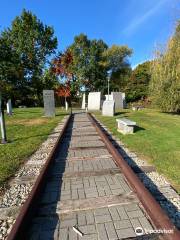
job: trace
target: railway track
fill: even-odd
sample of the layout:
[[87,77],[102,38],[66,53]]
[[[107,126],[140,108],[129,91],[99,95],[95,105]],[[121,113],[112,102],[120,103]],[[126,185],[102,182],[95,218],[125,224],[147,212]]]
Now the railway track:
[[[77,113],[70,116],[63,128],[56,144],[41,171],[33,187],[16,220],[10,233],[7,238],[8,240],[21,239],[40,239],[85,240],[101,239],[103,240],[128,239],[132,238],[139,239],[171,239],[176,240],[180,239],[180,233],[170,221],[158,204],[137,177],[98,125],[91,115],[84,113]],[[166,230],[163,234],[153,233],[154,230]]]

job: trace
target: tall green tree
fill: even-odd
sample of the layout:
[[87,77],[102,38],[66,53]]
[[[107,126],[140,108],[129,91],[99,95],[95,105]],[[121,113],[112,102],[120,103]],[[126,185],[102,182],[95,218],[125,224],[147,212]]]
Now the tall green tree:
[[152,67],[152,76],[150,84],[150,94],[152,102],[159,107],[164,111],[171,112],[180,112],[180,20],[177,25],[176,30],[174,34],[168,42],[167,47],[164,52],[157,51],[156,58],[153,62]]
[[[21,16],[17,16],[12,23],[11,27],[2,32],[0,36],[1,42],[5,42],[12,55],[15,51],[16,58],[18,61],[17,65],[20,66],[16,70],[17,78],[14,79],[15,83],[15,87],[18,91],[21,99],[26,98],[23,100],[27,99],[27,96],[33,98],[35,94],[35,96],[40,100],[42,93],[42,78],[43,70],[47,61],[50,56],[54,53],[57,46],[57,39],[54,35],[54,31],[52,27],[45,25],[34,15],[30,11],[23,10]],[[1,65],[1,78],[11,79],[14,74],[8,66],[9,62],[5,60],[4,65]],[[3,74],[3,68],[7,69],[7,74],[6,78]],[[0,48],[3,48],[1,44]]]
[[4,100],[7,100],[8,98],[12,98],[12,97],[14,93],[13,89],[15,89],[16,82],[18,77],[18,70],[20,73],[20,62],[19,58],[14,49],[13,50],[9,44],[5,41],[5,39],[0,38],[0,82],[0,91]]
[[71,67],[71,73],[72,71],[74,77],[79,84],[80,87],[85,87],[87,91],[100,89],[98,90],[103,90],[104,84],[106,80],[106,76],[107,74],[105,69],[102,65],[101,63],[103,59],[103,52],[107,49],[107,45],[101,40],[89,40],[86,35],[82,34],[80,34],[74,38],[74,43],[68,48],[71,52],[73,57],[73,61]]
[[138,100],[147,98],[149,90],[149,84],[151,77],[150,66],[151,68],[151,62],[149,61],[147,61],[143,63],[138,65],[131,73],[127,86],[126,91],[127,89],[127,95],[128,101],[136,101]]
[[132,55],[133,51],[127,46],[111,45],[113,46],[105,50],[103,54],[104,58],[104,60],[103,64],[106,69],[110,71],[111,71],[110,88],[112,90],[118,90],[125,91],[127,84],[129,74],[130,76],[131,68],[128,60],[131,55]]

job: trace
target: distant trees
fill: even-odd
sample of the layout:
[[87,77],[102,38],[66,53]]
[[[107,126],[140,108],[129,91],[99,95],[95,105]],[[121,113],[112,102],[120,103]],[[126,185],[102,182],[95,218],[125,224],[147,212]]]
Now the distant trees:
[[0,39],[0,83],[0,91],[4,99],[7,99],[13,95],[13,91],[12,91],[15,86],[17,80],[18,74],[17,72],[20,71],[20,67],[19,60],[18,56],[15,51],[8,43],[5,39],[1,38]]
[[5,87],[11,85],[11,91],[7,91],[12,95],[16,94],[16,98],[18,98],[27,102],[27,99],[37,100],[39,103],[41,99],[43,86],[42,82],[43,70],[49,56],[54,53],[57,46],[57,39],[54,35],[54,31],[53,28],[43,24],[38,18],[29,11],[23,10],[21,16],[16,17],[12,23],[11,27],[7,29],[0,34],[0,52],[3,56],[0,60],[0,85],[3,89],[8,87]]
[[[121,46],[113,45],[112,47],[108,47],[106,43],[102,40],[89,40],[87,36],[82,33],[74,38],[74,43],[67,49],[72,53],[73,59],[71,66],[71,70],[75,79],[79,83],[79,87],[85,87],[86,91],[93,91],[98,90],[104,93],[107,88],[107,71],[110,70],[112,71],[112,80],[114,75],[118,73],[122,73],[125,69],[129,68],[128,57],[132,54],[132,50],[125,46]],[[113,80],[111,83],[113,87]]]
[[177,25],[175,33],[170,39],[164,52],[158,51],[156,53],[156,57],[152,65],[152,75],[150,85],[150,96],[153,103],[164,111],[171,112],[180,112],[180,20]]
[[65,51],[57,54],[51,62],[52,56],[56,53],[57,43],[57,39],[54,35],[54,31],[52,27],[43,24],[35,15],[28,11],[23,10],[22,14],[14,19],[10,27],[0,33],[0,90],[3,94],[5,99],[12,98],[16,103],[29,106],[32,105],[40,105],[42,102],[42,93],[43,89],[56,89],[63,84],[65,80],[71,82],[70,87],[72,96],[77,96],[79,91],[83,90],[88,91],[102,91],[104,94],[107,90],[107,73],[110,69],[112,73],[110,84],[110,90],[117,90],[122,89],[130,71],[130,66],[128,60],[133,51],[126,46],[114,45],[110,48],[102,39],[96,39],[90,40],[84,33],[74,37],[74,41]]
[[133,51],[128,46],[124,46],[112,45],[112,47],[108,48],[104,53],[105,66],[112,72],[110,82],[110,86],[111,90],[123,91],[125,86],[127,85],[127,75],[128,77],[131,70],[130,65],[128,60],[130,56],[131,56]]
[[68,47],[68,49],[71,53],[73,57],[73,61],[70,68],[72,73],[73,73],[73,78],[75,79],[79,86],[79,88],[84,87],[85,87],[86,91],[97,90],[104,87],[106,79],[106,70],[101,64],[101,63],[103,59],[103,53],[107,48],[108,46],[101,40],[89,40],[87,36],[83,34],[79,34],[81,35],[75,36],[73,44]]
[[128,100],[129,101],[135,101],[147,98],[149,93],[149,84],[151,77],[151,71],[150,73],[151,66],[151,62],[149,61],[147,61],[143,63],[138,65],[131,73],[129,78],[127,82],[126,89]]

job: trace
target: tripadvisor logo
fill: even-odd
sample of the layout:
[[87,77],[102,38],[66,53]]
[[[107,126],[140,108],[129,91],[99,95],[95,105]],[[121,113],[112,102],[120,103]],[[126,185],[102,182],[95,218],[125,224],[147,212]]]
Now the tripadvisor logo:
[[144,229],[144,231],[142,227],[137,227],[135,230],[136,235],[139,236],[145,234],[154,234],[152,233],[157,234],[162,234],[160,233],[165,234],[171,234],[175,231],[172,229]]
[[140,227],[137,227],[135,230],[136,235],[139,236],[144,234],[144,230]]

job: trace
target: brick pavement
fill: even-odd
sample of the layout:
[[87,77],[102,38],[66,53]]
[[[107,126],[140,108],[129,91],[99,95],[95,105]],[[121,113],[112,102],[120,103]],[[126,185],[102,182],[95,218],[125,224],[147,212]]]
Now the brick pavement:
[[[54,239],[69,240],[78,239],[87,240],[100,239],[104,240],[127,239],[137,237],[135,230],[138,227],[144,229],[153,229],[138,200],[121,172],[117,167],[108,151],[92,125],[85,114],[74,114],[74,120],[69,126],[62,143],[59,148],[59,152],[55,162],[50,170],[49,178],[43,193],[40,205],[40,209],[33,220],[28,239]],[[82,238],[73,228],[74,227],[83,234]]]

